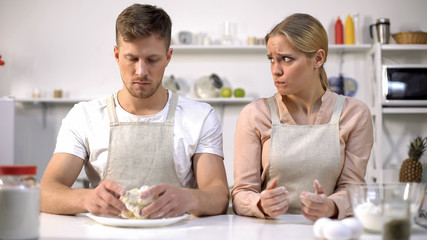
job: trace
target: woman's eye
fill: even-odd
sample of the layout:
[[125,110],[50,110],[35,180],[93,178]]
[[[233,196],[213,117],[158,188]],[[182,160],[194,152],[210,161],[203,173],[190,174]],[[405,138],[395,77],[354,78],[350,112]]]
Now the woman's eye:
[[292,59],[288,57],[282,57],[282,61],[287,62],[293,61],[292,60]]

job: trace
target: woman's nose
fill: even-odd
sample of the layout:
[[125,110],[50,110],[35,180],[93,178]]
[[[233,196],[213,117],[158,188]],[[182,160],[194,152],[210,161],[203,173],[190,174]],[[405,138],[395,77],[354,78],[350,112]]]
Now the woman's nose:
[[272,74],[275,75],[279,75],[279,76],[283,74],[283,70],[280,64],[276,63],[273,63],[271,67]]

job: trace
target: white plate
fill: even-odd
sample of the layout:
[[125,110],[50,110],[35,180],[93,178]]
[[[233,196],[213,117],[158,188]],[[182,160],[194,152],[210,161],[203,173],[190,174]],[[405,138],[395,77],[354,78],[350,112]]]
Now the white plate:
[[181,216],[172,218],[154,219],[126,219],[118,217],[106,216],[105,215],[101,216],[97,216],[90,213],[86,215],[95,221],[104,225],[114,226],[121,227],[158,227],[170,225],[179,221],[180,221],[188,216],[188,214],[185,214]]

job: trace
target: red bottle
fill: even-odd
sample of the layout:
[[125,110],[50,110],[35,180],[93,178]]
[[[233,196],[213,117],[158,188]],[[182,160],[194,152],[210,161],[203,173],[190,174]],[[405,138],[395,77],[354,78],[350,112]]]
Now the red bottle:
[[335,24],[335,44],[344,44],[343,27],[343,25],[340,18],[339,16]]

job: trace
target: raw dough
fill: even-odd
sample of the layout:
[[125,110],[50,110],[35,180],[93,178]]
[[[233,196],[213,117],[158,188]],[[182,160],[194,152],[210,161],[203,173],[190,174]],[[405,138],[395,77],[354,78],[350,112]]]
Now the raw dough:
[[121,201],[125,204],[128,211],[122,211],[120,215],[124,218],[137,219],[145,219],[148,217],[146,216],[141,216],[140,213],[141,209],[142,209],[147,206],[159,197],[157,196],[151,196],[145,199],[141,199],[140,196],[141,193],[149,188],[148,186],[142,186],[140,189],[136,188],[133,189],[128,191],[122,196],[120,198]]

